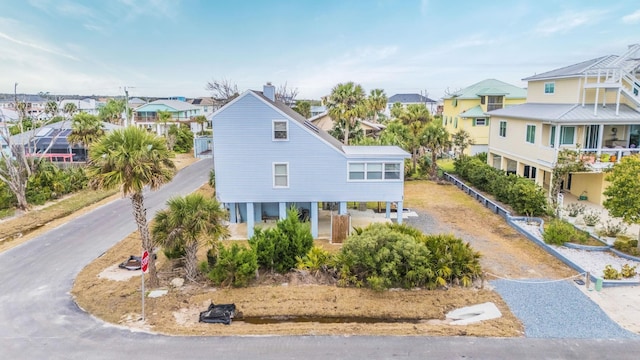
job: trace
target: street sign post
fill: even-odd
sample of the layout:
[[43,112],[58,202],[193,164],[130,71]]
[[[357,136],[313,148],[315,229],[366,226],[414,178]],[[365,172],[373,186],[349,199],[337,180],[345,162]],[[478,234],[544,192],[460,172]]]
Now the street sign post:
[[141,258],[142,284],[141,288],[142,290],[142,320],[144,323],[145,317],[145,300],[144,279],[144,274],[148,271],[149,255],[148,251],[144,250]]

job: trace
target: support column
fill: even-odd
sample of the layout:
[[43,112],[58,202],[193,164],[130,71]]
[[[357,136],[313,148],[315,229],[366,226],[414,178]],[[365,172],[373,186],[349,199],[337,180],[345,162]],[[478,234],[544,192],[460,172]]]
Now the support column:
[[600,123],[599,128],[597,144],[597,158],[599,158],[602,152],[603,142],[604,125]]
[[286,202],[280,202],[279,205],[279,219],[286,219],[287,211]]
[[386,218],[389,219],[391,218],[391,202],[386,202]]
[[237,223],[237,216],[236,203],[228,203],[229,209],[230,223]]
[[254,203],[254,208],[255,216],[254,218],[256,222],[261,222],[262,220],[262,203]]
[[404,202],[401,201],[397,202],[397,222],[398,224],[402,224],[403,220],[403,203]]
[[254,203],[251,202],[246,204],[247,210],[247,237],[250,238],[253,236],[254,232],[255,220]]
[[311,202],[310,216],[311,226],[311,230],[313,238],[316,239],[318,238],[318,221],[319,223],[318,214],[318,202]]
[[340,215],[344,215],[347,214],[347,203],[345,202],[339,202],[339,213]]

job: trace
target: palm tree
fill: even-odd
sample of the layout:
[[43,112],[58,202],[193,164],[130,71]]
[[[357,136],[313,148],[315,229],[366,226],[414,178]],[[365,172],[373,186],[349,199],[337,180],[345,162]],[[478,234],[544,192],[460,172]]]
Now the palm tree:
[[126,104],[124,99],[109,99],[105,105],[99,109],[99,116],[102,121],[109,122],[115,124],[122,124],[122,115],[126,110]]
[[387,105],[388,99],[383,89],[372,89],[367,99],[367,103],[369,110],[373,112],[373,121],[377,123],[379,111],[380,112],[384,111]]
[[426,127],[424,131],[423,144],[431,153],[431,164],[430,175],[432,179],[437,179],[437,163],[436,165],[437,156],[442,153],[443,150],[449,147],[451,143],[450,139],[450,135],[441,122],[431,122]]
[[407,147],[411,154],[412,160],[413,169],[413,173],[416,173],[417,165],[417,161],[419,157],[421,148],[423,147],[425,128],[425,124],[419,121],[415,121],[410,123],[407,127],[408,131]]
[[155,214],[152,232],[155,244],[167,247],[173,247],[180,246],[185,249],[185,262],[186,278],[191,281],[196,281],[198,273],[197,262],[197,251],[204,238],[208,245],[215,245],[218,240],[229,238],[229,232],[227,226],[222,223],[226,218],[226,213],[216,199],[208,199],[200,194],[195,193],[182,197],[175,197],[168,200],[167,204],[168,208]]
[[323,102],[328,109],[329,115],[337,122],[341,120],[345,120],[343,143],[348,146],[350,128],[355,126],[356,119],[361,118],[365,112],[365,93],[361,85],[349,82],[344,84],[340,83],[333,88],[331,94],[323,98]]
[[[124,196],[130,196],[134,216],[142,242],[142,249],[152,254],[153,246],[149,231],[144,203],[143,189],[148,185],[151,190],[155,190],[172,179],[175,173],[175,165],[170,158],[171,152],[167,149],[165,140],[138,127],[130,126],[123,129],[113,131],[92,145],[89,154],[88,174],[92,188],[111,189],[121,187]],[[157,286],[158,282],[155,265],[154,256],[149,257],[150,286]]]
[[71,119],[76,112],[78,111],[78,107],[74,103],[68,102],[67,104],[66,102],[63,108],[63,112],[67,115],[67,119]]
[[86,149],[89,149],[91,144],[103,136],[105,133],[101,122],[97,116],[85,113],[81,113],[74,116],[72,122],[72,129],[67,138],[68,142],[72,144],[77,144],[82,146]]
[[52,118],[58,114],[59,110],[58,104],[54,101],[47,101],[46,105],[45,103],[45,108],[44,112],[50,117],[48,118]]
[[205,115],[198,115],[193,118],[193,119],[196,123],[200,125],[201,131],[200,130],[200,135],[203,135],[204,133],[204,123],[205,125],[208,121]]
[[431,116],[428,110],[424,104],[410,104],[399,114],[398,118],[407,126],[413,122],[418,121],[424,124],[428,123],[432,120]]
[[459,129],[452,137],[452,143],[454,147],[454,153],[456,157],[463,156],[465,151],[469,146],[475,144],[471,137],[470,133],[463,129]]
[[158,123],[163,125],[163,133],[165,137],[166,139],[168,135],[168,123],[172,120],[172,116],[171,112],[162,110],[158,110],[160,111],[157,111],[157,119]]

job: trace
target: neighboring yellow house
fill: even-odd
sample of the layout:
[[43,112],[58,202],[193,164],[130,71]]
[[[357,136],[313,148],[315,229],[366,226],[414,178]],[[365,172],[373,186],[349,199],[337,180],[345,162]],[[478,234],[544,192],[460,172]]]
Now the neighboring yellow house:
[[464,152],[472,155],[488,151],[489,137],[489,117],[487,112],[518,104],[524,103],[526,99],[526,90],[495,79],[487,79],[458,91],[453,94],[443,98],[444,104],[442,119],[444,126],[451,135],[462,129],[470,133],[474,144]]
[[569,174],[563,181],[563,189],[576,196],[586,195],[590,201],[601,205],[604,199],[602,193],[607,185],[602,171],[625,156],[639,152],[640,141],[640,43],[629,47],[627,52],[620,56],[608,55],[536,75],[523,79],[528,82],[527,103],[491,112],[490,139],[488,162],[494,167],[532,179],[548,190],[551,186],[551,172],[556,163],[558,152],[561,148],[578,149],[589,164],[589,172]]

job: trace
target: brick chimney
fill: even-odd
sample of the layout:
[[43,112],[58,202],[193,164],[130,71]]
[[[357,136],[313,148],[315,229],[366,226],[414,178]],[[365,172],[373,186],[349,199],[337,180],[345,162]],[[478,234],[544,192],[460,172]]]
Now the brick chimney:
[[272,85],[271,82],[267,82],[265,86],[264,84],[263,91],[263,95],[272,101],[275,101],[275,86]]

